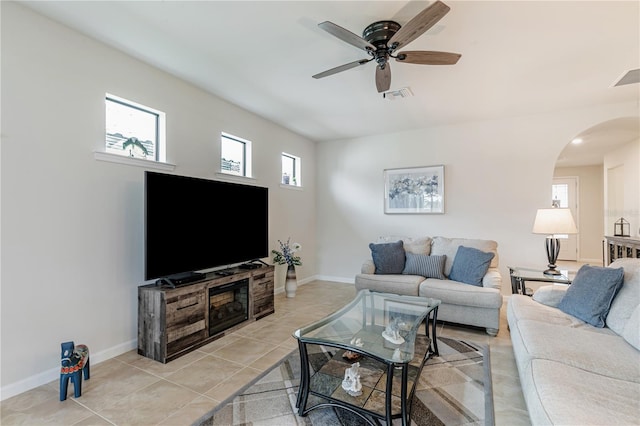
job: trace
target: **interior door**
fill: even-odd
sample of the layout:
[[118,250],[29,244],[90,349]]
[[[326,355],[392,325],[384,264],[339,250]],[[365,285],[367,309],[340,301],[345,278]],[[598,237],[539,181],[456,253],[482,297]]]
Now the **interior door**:
[[[561,178],[554,178],[552,186],[552,205],[558,207],[570,209],[579,232],[578,219],[578,205],[577,201],[578,181],[577,177],[565,177]],[[577,261],[578,257],[578,240],[579,234],[565,235],[556,236],[560,239],[560,251],[558,256],[558,260],[562,260]]]

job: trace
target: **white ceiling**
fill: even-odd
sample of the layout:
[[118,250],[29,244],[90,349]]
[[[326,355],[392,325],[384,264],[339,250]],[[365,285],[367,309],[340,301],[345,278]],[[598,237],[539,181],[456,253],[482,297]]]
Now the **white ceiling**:
[[[318,142],[478,120],[543,113],[602,104],[640,101],[639,84],[612,87],[626,71],[640,67],[640,1],[465,1],[445,0],[452,10],[430,30],[406,46],[405,50],[438,50],[463,54],[457,65],[431,66],[392,62],[392,90],[409,86],[415,97],[385,101],[375,89],[373,62],[317,81],[311,75],[366,57],[366,53],[336,38],[316,26],[327,19],[359,35],[368,24],[380,20],[394,19],[402,25],[431,3],[420,1],[106,1],[50,1],[22,2],[33,9],[75,29],[190,82],[214,94]],[[609,143],[619,124],[624,124],[616,144],[639,138],[638,119],[607,127]],[[591,140],[596,140],[598,131],[592,131]]]

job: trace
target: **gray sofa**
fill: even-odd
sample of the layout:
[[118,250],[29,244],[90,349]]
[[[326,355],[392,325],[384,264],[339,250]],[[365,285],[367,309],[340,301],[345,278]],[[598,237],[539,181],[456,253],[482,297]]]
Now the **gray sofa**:
[[[402,240],[406,253],[436,256],[445,256],[443,271],[445,276],[441,279],[409,274],[377,274],[373,259],[368,259],[363,263],[360,274],[355,276],[355,285],[358,290],[367,289],[374,291],[426,297],[442,300],[438,312],[438,320],[485,328],[488,334],[495,336],[499,329],[499,321],[502,298],[501,292],[502,280],[498,267],[499,262],[496,242],[489,240],[439,237],[380,237],[376,243],[381,243]],[[470,247],[495,254],[483,279],[480,285],[472,285],[448,279],[458,250],[460,246]]]
[[537,425],[557,424],[564,425],[639,425],[640,419],[640,259],[620,259],[610,264],[611,268],[624,268],[624,281],[612,302],[603,328],[596,327],[557,308],[567,293],[567,286],[544,286],[537,290],[532,297],[513,294],[508,302],[507,313],[509,327],[522,388],[532,424]]

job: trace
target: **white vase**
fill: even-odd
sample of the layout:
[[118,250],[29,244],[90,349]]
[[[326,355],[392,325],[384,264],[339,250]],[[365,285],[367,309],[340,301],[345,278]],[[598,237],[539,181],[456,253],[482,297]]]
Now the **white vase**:
[[295,295],[297,288],[297,281],[295,268],[293,265],[289,265],[287,270],[285,284],[285,290],[287,298],[292,298],[296,296]]

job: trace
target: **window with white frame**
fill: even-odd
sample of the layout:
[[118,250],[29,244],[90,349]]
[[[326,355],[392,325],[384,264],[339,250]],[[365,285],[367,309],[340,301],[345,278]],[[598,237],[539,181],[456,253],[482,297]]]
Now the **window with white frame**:
[[282,155],[282,184],[286,185],[297,186],[301,186],[301,161],[299,157],[283,152]]
[[221,133],[221,172],[224,173],[238,176],[251,177],[251,141],[246,140],[226,133]]
[[[557,208],[569,208],[569,188],[568,184],[552,184],[552,207]],[[569,237],[568,234],[554,234],[555,237],[565,239]]]
[[164,161],[165,113],[111,94],[106,94],[105,101],[105,152],[112,154],[153,161]]

